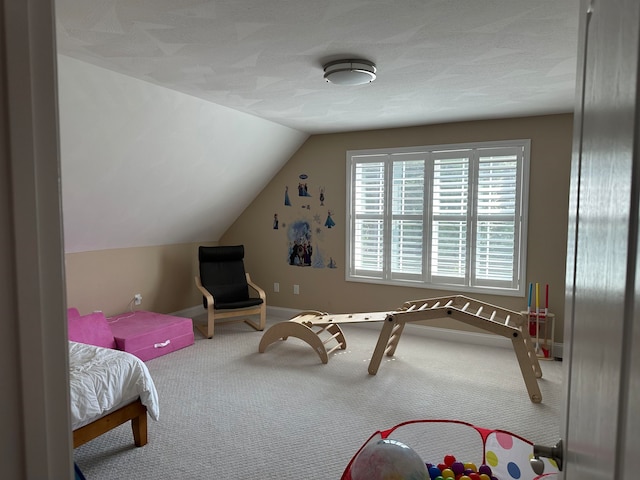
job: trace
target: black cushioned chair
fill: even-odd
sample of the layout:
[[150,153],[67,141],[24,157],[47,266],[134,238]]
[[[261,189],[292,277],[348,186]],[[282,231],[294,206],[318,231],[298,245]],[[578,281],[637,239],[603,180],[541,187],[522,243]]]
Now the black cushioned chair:
[[244,245],[236,246],[218,246],[212,247],[200,246],[198,251],[200,276],[195,277],[196,285],[203,295],[203,304],[207,312],[208,316],[206,325],[195,324],[205,337],[210,338],[214,335],[214,321],[222,319],[227,319],[233,317],[245,317],[249,315],[259,315],[259,322],[246,318],[236,319],[245,322],[257,330],[264,330],[266,323],[266,294],[262,289],[251,281],[249,274],[245,272],[243,260],[244,256]]

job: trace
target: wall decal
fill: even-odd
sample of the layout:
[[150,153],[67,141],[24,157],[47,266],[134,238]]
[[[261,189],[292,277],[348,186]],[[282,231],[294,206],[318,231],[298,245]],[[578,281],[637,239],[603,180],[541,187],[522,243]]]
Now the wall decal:
[[299,182],[298,187],[299,196],[304,197],[308,197],[312,196],[308,193],[308,188],[307,183],[300,183]]
[[[325,234],[337,225],[333,219],[334,211],[324,206],[327,198],[327,191],[325,187],[316,185],[308,181],[310,175],[304,174],[298,174],[298,197],[302,197],[302,203],[296,203],[300,208],[296,210],[288,210],[284,212],[275,212],[273,218],[273,229],[286,232],[287,240],[287,263],[292,266],[336,269],[337,265],[333,257],[323,250],[327,247]],[[284,206],[292,206],[288,185],[284,186]],[[312,196],[309,191],[317,192],[318,203],[308,203]]]
[[325,226],[330,229],[331,228],[336,225],[332,218],[332,212],[329,210],[327,213],[327,218],[325,222]]
[[[306,182],[299,182],[298,187],[298,195],[302,197],[311,197],[311,196],[308,191],[308,186]],[[300,174],[299,177],[300,180],[306,180],[309,176],[305,174]]]
[[289,197],[288,190],[288,186],[285,186],[284,204],[286,206],[291,206],[291,203]]
[[301,266],[311,266],[312,262],[313,249],[311,243],[312,234],[309,223],[303,220],[293,221],[289,228],[287,233],[289,242],[288,259],[290,265]]
[[314,259],[312,265],[313,268],[325,268],[323,257],[323,255],[316,242],[316,245],[314,251]]

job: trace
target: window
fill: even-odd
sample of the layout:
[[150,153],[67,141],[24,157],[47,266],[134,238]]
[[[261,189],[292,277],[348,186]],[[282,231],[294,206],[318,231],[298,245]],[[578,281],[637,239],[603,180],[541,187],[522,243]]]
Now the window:
[[527,207],[530,140],[356,151],[347,151],[347,280],[378,283],[419,286],[436,289],[509,295],[524,295],[525,276]]

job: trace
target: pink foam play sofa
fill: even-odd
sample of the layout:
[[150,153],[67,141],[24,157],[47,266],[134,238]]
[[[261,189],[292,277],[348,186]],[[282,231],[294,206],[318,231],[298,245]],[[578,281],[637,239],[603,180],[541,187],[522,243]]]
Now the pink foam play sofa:
[[72,341],[126,351],[145,361],[167,354],[194,344],[193,324],[192,319],[145,311],[134,311],[108,318],[101,312],[95,312],[81,316],[76,308],[68,308],[68,338]]

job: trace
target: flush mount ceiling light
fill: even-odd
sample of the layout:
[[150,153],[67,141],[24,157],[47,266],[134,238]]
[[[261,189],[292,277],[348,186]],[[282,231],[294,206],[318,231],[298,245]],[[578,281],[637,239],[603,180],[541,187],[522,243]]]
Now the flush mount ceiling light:
[[376,67],[371,61],[358,59],[356,60],[341,60],[330,62],[324,65],[324,77],[326,81],[338,85],[360,85],[372,82],[376,77]]

